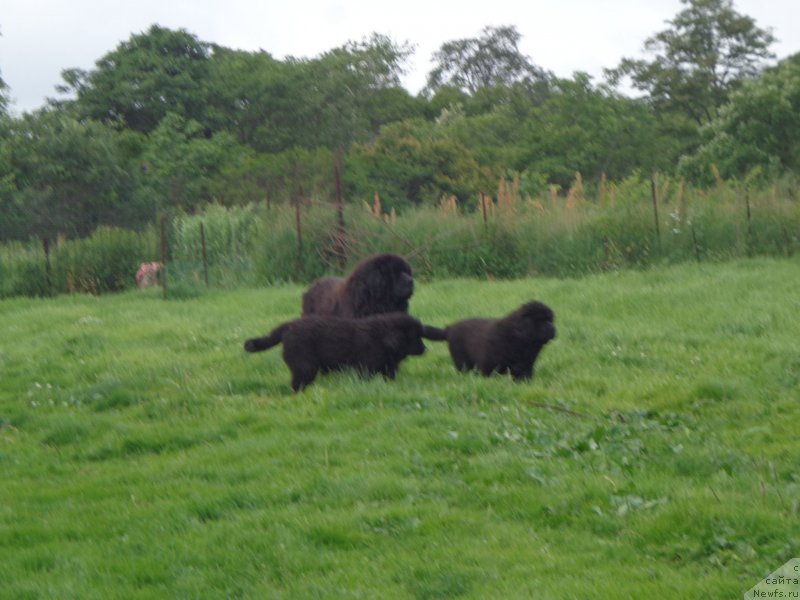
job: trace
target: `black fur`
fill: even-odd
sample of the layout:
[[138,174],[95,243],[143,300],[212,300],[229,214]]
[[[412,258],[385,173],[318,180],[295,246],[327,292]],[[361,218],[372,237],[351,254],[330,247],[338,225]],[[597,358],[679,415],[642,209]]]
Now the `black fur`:
[[398,255],[385,253],[369,256],[358,263],[347,278],[325,277],[314,281],[304,295],[302,301],[302,315],[307,316],[312,314],[359,318],[371,315],[393,312],[407,312],[409,300],[414,290],[413,271],[407,261]]
[[[479,318],[466,319],[449,325],[442,333],[447,342],[451,356],[457,369],[463,371],[476,369],[486,377],[494,373],[510,373],[515,380],[530,379],[533,375],[535,362],[543,346],[556,336],[553,311],[546,304],[535,301],[525,304],[507,316],[499,319]],[[443,339],[436,333],[442,331],[429,328],[430,339]]]
[[282,343],[284,360],[292,374],[292,387],[296,392],[310,384],[318,373],[347,368],[354,368],[366,375],[381,374],[389,379],[394,379],[400,362],[409,355],[421,355],[426,350],[421,338],[425,328],[419,321],[404,313],[393,313],[357,319],[329,316],[308,316],[279,325],[267,336],[247,340],[243,346],[247,352],[261,352]]

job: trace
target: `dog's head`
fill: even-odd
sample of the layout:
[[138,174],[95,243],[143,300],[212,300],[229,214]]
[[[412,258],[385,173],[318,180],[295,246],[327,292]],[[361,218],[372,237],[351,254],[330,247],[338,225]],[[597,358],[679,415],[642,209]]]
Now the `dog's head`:
[[546,343],[556,337],[556,329],[554,323],[554,314],[551,308],[542,302],[537,301],[533,301],[523,305],[509,317],[513,320],[515,336],[526,341],[534,341],[542,344]]
[[374,267],[375,286],[390,291],[389,296],[399,303],[407,303],[414,291],[414,282],[412,269],[408,262],[400,256],[392,254],[383,254],[373,258]]
[[412,269],[408,262],[398,255],[386,253],[372,256],[361,261],[354,269],[347,282],[356,317],[397,311],[407,312],[409,300],[415,290]]

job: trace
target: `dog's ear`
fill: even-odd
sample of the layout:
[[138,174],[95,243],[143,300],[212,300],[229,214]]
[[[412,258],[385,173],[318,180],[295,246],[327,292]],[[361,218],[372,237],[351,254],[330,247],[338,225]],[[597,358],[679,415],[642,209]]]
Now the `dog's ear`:
[[512,331],[514,336],[518,339],[527,341],[532,340],[535,336],[537,322],[532,318],[524,316],[514,322]]
[[359,274],[361,282],[365,288],[379,288],[385,285],[386,274],[384,272],[384,268],[380,265],[376,264],[371,268],[362,270]]
[[543,303],[537,301],[533,301],[524,305],[515,313],[517,317],[513,322],[513,335],[519,339],[531,340],[535,339],[544,341],[554,337],[555,329],[553,324],[554,316],[552,309]]
[[[376,302],[382,304],[386,302],[389,296],[393,291],[391,273],[387,271],[386,266],[379,263],[371,264],[372,268],[362,270],[356,279],[358,284],[357,293],[360,298],[360,302],[366,307],[372,308]],[[374,311],[370,309],[370,314]]]
[[394,295],[398,298],[403,299],[410,298],[414,290],[414,281],[412,275],[404,270],[398,270],[398,271],[394,280]]

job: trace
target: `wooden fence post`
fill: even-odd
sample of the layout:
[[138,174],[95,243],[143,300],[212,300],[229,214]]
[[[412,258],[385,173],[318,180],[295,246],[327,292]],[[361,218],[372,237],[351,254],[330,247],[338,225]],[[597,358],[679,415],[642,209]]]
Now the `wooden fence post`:
[[749,196],[749,191],[745,189],[745,193],[746,215],[747,219],[746,236],[747,236],[746,243],[746,251],[748,256],[753,256],[753,237],[751,207]]
[[201,220],[200,224],[200,228],[201,248],[203,265],[204,279],[206,287],[210,286],[209,285],[208,268],[208,261],[207,256],[206,243],[204,231],[204,224]]
[[303,267],[303,244],[302,231],[301,210],[301,206],[303,199],[303,191],[301,187],[295,202],[295,221],[297,240],[297,253],[295,275],[298,280],[302,277]]
[[651,179],[651,192],[654,214],[655,231],[656,235],[656,240],[660,251],[661,241],[660,226],[659,222],[658,205],[657,188],[656,183],[656,179],[655,174]]
[[167,250],[166,227],[166,222],[167,218],[165,214],[162,214],[160,221],[160,240],[161,266],[161,278],[163,299],[167,300]]
[[695,257],[698,264],[701,260],[699,246],[696,234],[694,223],[691,223],[691,228],[693,248]]
[[343,209],[343,200],[341,179],[340,166],[340,157],[338,157],[334,167],[335,189],[336,196],[335,200],[336,212],[336,220],[335,241],[334,250],[338,261],[338,265],[340,270],[344,269],[347,261],[347,250],[345,240],[346,232]]
[[52,269],[51,265],[50,244],[50,240],[46,237],[42,239],[42,240],[46,263],[45,264],[45,281],[48,293],[52,292],[51,291],[52,283]]

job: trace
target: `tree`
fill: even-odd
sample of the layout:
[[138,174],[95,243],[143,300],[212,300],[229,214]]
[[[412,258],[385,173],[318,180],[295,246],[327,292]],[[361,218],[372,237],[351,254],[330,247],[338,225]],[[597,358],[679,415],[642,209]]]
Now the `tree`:
[[279,152],[297,144],[297,131],[304,126],[301,119],[303,98],[299,97],[296,68],[287,63],[279,61],[264,51],[253,53],[215,47],[211,63],[211,72],[207,86],[209,101],[206,111],[208,120],[213,131],[225,130],[234,135],[240,143],[246,144],[260,152]]
[[521,36],[514,26],[490,27],[483,28],[481,37],[456,40],[445,43],[433,56],[436,65],[428,76],[426,92],[429,96],[435,94],[440,88],[448,86],[463,90],[472,96],[481,89],[501,86],[509,87],[518,84],[534,87],[547,81],[547,73],[532,63],[529,58],[521,53],[518,46]]
[[8,87],[6,83],[0,75],[0,117],[7,114],[9,102],[8,91]]
[[59,111],[44,110],[10,121],[4,136],[2,161],[10,171],[10,178],[5,176],[0,202],[0,212],[21,229],[4,233],[10,237],[23,238],[31,234],[52,239],[58,234],[82,236],[92,232],[99,224],[136,224],[138,214],[129,203],[132,184],[130,176],[123,167],[117,133],[100,123],[90,120],[78,121]]
[[659,133],[658,123],[651,108],[642,100],[625,97],[607,86],[593,86],[589,76],[583,73],[576,73],[573,79],[558,79],[553,82],[551,94],[543,105],[535,108],[529,118],[519,125],[525,136],[515,166],[516,170],[544,174],[552,182],[567,188],[573,180],[577,170],[587,179],[598,180],[604,175],[612,179],[622,179],[638,168],[647,172],[671,168],[680,150],[670,138]]
[[618,68],[607,72],[612,82],[617,84],[624,76],[629,76],[635,88],[645,92],[658,109],[683,112],[700,125],[713,119],[732,91],[759,73],[763,61],[773,56],[769,49],[774,40],[772,32],[758,28],[754,20],[735,11],[731,0],[680,0],[686,7],[669,23],[671,27],[646,40],[644,49],[655,57],[651,60],[623,59]]
[[282,152],[298,147],[309,149],[320,147],[332,148],[345,147],[353,141],[368,139],[377,133],[381,125],[402,118],[414,116],[422,112],[421,101],[414,100],[400,84],[402,66],[411,50],[407,45],[398,45],[385,36],[375,34],[361,42],[350,42],[312,59],[290,59],[278,61],[265,52],[251,53],[215,47],[211,61],[211,71],[205,94],[209,99],[206,114],[213,131],[225,129],[259,152]]
[[74,104],[80,116],[124,126],[140,132],[151,132],[169,111],[203,123],[207,96],[204,89],[207,84],[211,47],[184,30],[173,31],[154,24],[146,33],[135,35],[99,60],[94,70],[88,72],[78,69],[68,69],[61,73],[66,85],[59,86],[58,90],[64,93],[75,92],[77,96]]
[[223,131],[210,137],[205,136],[202,125],[196,121],[186,119],[180,115],[170,113],[163,118],[155,131],[150,135],[147,147],[141,157],[142,165],[141,170],[145,172],[144,183],[138,194],[153,203],[155,209],[175,208],[191,210],[214,199],[218,190],[215,184],[223,171],[239,160],[245,160],[249,152],[238,144],[231,135]]
[[364,141],[377,134],[381,125],[418,111],[409,94],[399,85],[404,63],[413,50],[406,44],[397,44],[385,36],[373,33],[370,38],[358,43],[351,42],[327,52],[313,60],[295,62],[302,69],[303,80],[297,89],[297,98],[304,105],[306,112],[302,119],[307,137],[302,145],[308,148],[321,145],[330,148],[347,147],[351,142]]
[[1,76],[0,79],[0,118],[8,113],[8,107],[10,103],[8,95],[8,88]]
[[775,177],[787,171],[800,171],[800,53],[779,62],[776,67],[767,70],[759,79],[746,83],[732,95],[729,103],[720,110],[719,117],[707,125],[702,131],[704,142],[694,155],[683,158],[679,169],[685,175],[699,181],[711,181],[712,165],[725,177],[745,177],[756,169],[766,176]]
[[349,198],[371,200],[375,191],[379,194],[385,207],[402,209],[410,204],[437,203],[442,197],[454,195],[463,201],[476,197],[479,192],[487,189],[483,168],[479,165],[470,149],[461,144],[452,133],[449,127],[419,119],[411,119],[386,125],[375,141],[369,144],[355,144],[348,154],[344,178]]

